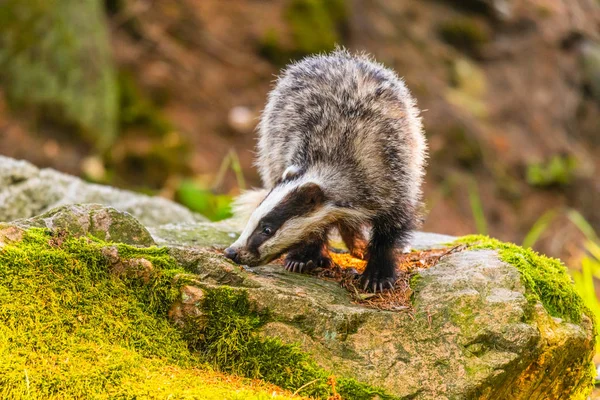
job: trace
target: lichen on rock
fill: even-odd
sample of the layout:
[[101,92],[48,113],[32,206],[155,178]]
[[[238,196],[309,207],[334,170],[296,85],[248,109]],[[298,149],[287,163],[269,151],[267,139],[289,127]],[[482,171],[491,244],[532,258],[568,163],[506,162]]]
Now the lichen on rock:
[[89,235],[105,241],[137,245],[149,246],[154,244],[152,237],[145,227],[138,222],[133,216],[126,212],[119,211],[111,207],[106,207],[96,204],[84,204],[58,207],[40,215],[26,220],[16,220],[12,224],[22,227],[43,227],[55,232],[65,231],[72,235],[81,236]]

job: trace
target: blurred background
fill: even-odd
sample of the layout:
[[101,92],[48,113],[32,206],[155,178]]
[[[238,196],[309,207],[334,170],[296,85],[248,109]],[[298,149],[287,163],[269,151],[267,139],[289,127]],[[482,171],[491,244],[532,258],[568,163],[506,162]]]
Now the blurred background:
[[600,165],[600,4],[599,0],[102,0],[3,0],[0,4],[0,154],[28,160],[41,167],[51,167],[92,181],[171,198],[215,220],[228,217],[231,198],[244,188],[261,185],[252,161],[257,119],[278,71],[287,63],[307,55],[332,50],[336,43],[357,51],[365,50],[404,77],[421,107],[430,148],[425,197],[428,212],[423,230],[455,235],[482,233],[534,248],[565,261],[588,304],[600,315],[596,293],[600,293]]

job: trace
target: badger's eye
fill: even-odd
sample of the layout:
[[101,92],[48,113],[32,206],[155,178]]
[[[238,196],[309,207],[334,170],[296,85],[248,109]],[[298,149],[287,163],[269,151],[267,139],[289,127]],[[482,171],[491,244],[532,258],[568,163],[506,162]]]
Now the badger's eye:
[[268,235],[270,236],[273,232],[272,228],[267,226],[265,226],[264,228],[263,226],[262,232],[263,234]]

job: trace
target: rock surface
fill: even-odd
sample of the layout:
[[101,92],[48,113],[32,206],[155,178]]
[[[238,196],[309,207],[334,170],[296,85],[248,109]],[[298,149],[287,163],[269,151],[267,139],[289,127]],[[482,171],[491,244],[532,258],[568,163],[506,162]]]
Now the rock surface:
[[119,211],[113,208],[95,204],[83,204],[79,205],[67,205],[59,207],[29,219],[22,219],[13,221],[13,225],[23,228],[37,227],[50,229],[54,231],[67,231],[70,235],[83,236],[91,235],[105,241],[123,243],[132,245],[151,246],[155,243],[147,229],[130,214],[126,212]]
[[[584,398],[590,384],[589,365],[593,352],[594,340],[592,321],[584,314],[579,324],[551,317],[541,303],[531,304],[518,269],[500,260],[495,250],[464,251],[447,255],[434,267],[419,272],[419,278],[413,282],[413,309],[408,312],[381,311],[352,303],[348,292],[336,283],[309,276],[287,272],[281,266],[269,265],[250,270],[231,263],[211,248],[227,246],[235,234],[226,224],[190,223],[182,225],[165,225],[150,229],[157,243],[165,246],[181,266],[197,275],[197,279],[182,288],[182,303],[172,315],[179,324],[185,324],[185,314],[196,318],[201,312],[202,296],[189,295],[220,287],[227,287],[246,293],[258,310],[268,310],[269,320],[260,330],[260,335],[279,338],[285,343],[296,343],[322,367],[338,376],[350,377],[383,390],[399,398],[424,399],[505,399]],[[18,221],[18,226],[55,226],[47,222],[74,218],[65,225],[84,224],[100,212],[111,216],[112,224],[96,224],[94,231],[107,229],[103,237],[115,239],[110,227],[119,224],[119,217],[124,219],[123,225],[132,223],[130,215],[90,206],[69,206],[28,221]],[[417,236],[420,247],[444,247],[448,236],[421,234]],[[11,231],[4,228],[5,236],[12,235]],[[128,241],[119,235],[118,240]]]
[[[436,266],[422,272],[414,296],[414,309],[411,314],[375,310],[352,304],[347,292],[335,283],[285,271],[281,266],[264,266],[247,271],[235,266],[209,251],[184,246],[171,249],[171,254],[182,263],[195,269],[207,286],[227,285],[246,290],[258,307],[269,310],[274,320],[263,328],[263,335],[280,337],[286,343],[298,343],[325,368],[384,389],[401,398],[436,399],[473,398],[492,399],[507,398],[530,399],[568,398],[586,388],[585,370],[593,352],[592,323],[586,316],[581,324],[574,324],[550,317],[541,304],[530,307],[517,269],[499,260],[497,252],[491,250],[465,251],[448,256]],[[420,234],[416,236],[418,247],[444,247],[447,236]],[[222,226],[211,232],[208,224],[201,224],[197,236],[223,234]],[[171,227],[173,238],[180,237],[180,228]],[[171,235],[164,229],[162,240]],[[187,235],[191,233],[192,227],[186,226]]]
[[21,218],[29,218],[61,205],[80,203],[95,203],[111,206],[121,211],[125,211],[131,214],[146,226],[154,226],[168,223],[205,221],[206,219],[171,201],[157,197],[152,197],[106,186],[87,183],[78,178],[49,169],[39,169],[30,163],[0,156],[0,221],[10,221]]

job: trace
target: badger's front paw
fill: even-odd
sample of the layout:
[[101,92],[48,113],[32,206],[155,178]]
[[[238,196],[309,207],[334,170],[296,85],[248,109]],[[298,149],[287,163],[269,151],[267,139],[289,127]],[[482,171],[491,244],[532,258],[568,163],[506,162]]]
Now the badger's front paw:
[[332,264],[332,260],[328,257],[321,254],[309,254],[298,252],[290,253],[286,256],[284,263],[286,270],[293,272],[303,273],[307,273],[316,268],[323,268],[328,267]]
[[381,274],[380,271],[367,268],[359,278],[360,286],[363,290],[373,292],[382,292],[386,289],[394,289],[396,280],[395,274]]

